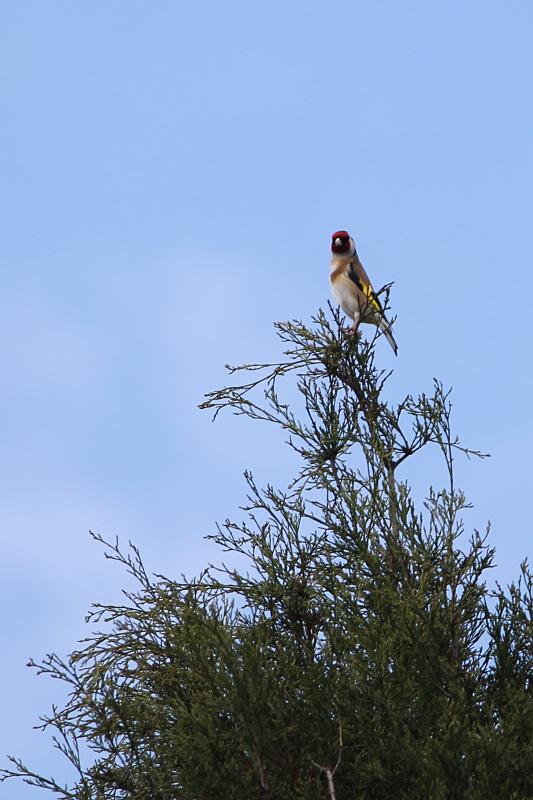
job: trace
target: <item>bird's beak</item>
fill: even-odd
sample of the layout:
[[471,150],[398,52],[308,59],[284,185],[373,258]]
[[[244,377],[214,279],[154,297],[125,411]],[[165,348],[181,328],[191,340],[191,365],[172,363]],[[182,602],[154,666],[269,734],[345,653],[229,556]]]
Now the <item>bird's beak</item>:
[[339,247],[340,246],[342,245],[342,241],[339,236],[334,241],[335,246]]

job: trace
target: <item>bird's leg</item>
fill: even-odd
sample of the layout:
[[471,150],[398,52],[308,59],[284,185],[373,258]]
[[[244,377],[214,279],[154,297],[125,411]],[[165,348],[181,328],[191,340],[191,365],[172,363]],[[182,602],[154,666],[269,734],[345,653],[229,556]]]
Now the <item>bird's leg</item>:
[[358,317],[349,328],[346,329],[346,333],[350,336],[358,337],[360,336],[359,327],[360,321],[360,317]]

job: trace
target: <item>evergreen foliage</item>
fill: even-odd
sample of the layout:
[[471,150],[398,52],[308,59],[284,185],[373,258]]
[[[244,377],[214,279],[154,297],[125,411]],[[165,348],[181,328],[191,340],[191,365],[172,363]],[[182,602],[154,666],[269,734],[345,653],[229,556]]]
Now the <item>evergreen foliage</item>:
[[[395,406],[383,398],[388,375],[374,364],[374,343],[346,337],[337,314],[319,313],[309,328],[296,321],[276,325],[286,349],[282,363],[230,368],[231,374],[246,372],[248,382],[211,393],[203,406],[217,414],[223,409],[281,426],[299,459],[300,469],[289,488],[259,487],[247,473],[248,499],[244,521],[225,521],[212,538],[227,555],[229,566],[209,567],[193,581],[147,575],[136,548],[125,551],[95,535],[106,547],[106,556],[121,562],[139,583],[122,606],[95,605],[88,618],[95,630],[66,661],[52,654],[34,668],[67,683],[70,693],[65,706],[42,720],[76,771],[71,786],[64,787],[13,759],[3,778],[16,776],[71,800],[255,800],[382,799],[408,800],[525,800],[533,797],[533,579],[524,562],[519,580],[507,589],[486,586],[494,555],[485,533],[465,532],[461,515],[467,500],[454,483],[454,455],[470,453],[451,432],[449,395],[437,381],[429,394],[407,397]],[[424,447],[439,448],[447,476],[446,488],[429,490],[422,508],[416,507],[406,475],[410,460]],[[283,400],[284,382],[293,376],[299,396],[291,406]]]

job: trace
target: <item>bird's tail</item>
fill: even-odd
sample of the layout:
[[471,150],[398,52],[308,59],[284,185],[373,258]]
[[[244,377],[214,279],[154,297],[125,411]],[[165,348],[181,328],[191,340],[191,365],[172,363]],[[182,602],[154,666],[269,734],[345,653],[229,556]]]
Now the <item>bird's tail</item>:
[[398,352],[398,347],[391,330],[391,325],[385,317],[383,315],[379,324],[379,328],[383,333],[388,342],[393,350],[396,357]]

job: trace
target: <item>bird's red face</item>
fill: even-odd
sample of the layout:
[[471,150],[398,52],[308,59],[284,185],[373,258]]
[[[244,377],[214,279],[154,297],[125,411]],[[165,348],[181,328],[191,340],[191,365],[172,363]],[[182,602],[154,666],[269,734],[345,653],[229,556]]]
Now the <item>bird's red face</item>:
[[332,240],[331,249],[333,253],[338,254],[342,254],[347,253],[350,249],[350,236],[348,232],[344,230],[336,231],[332,236]]

